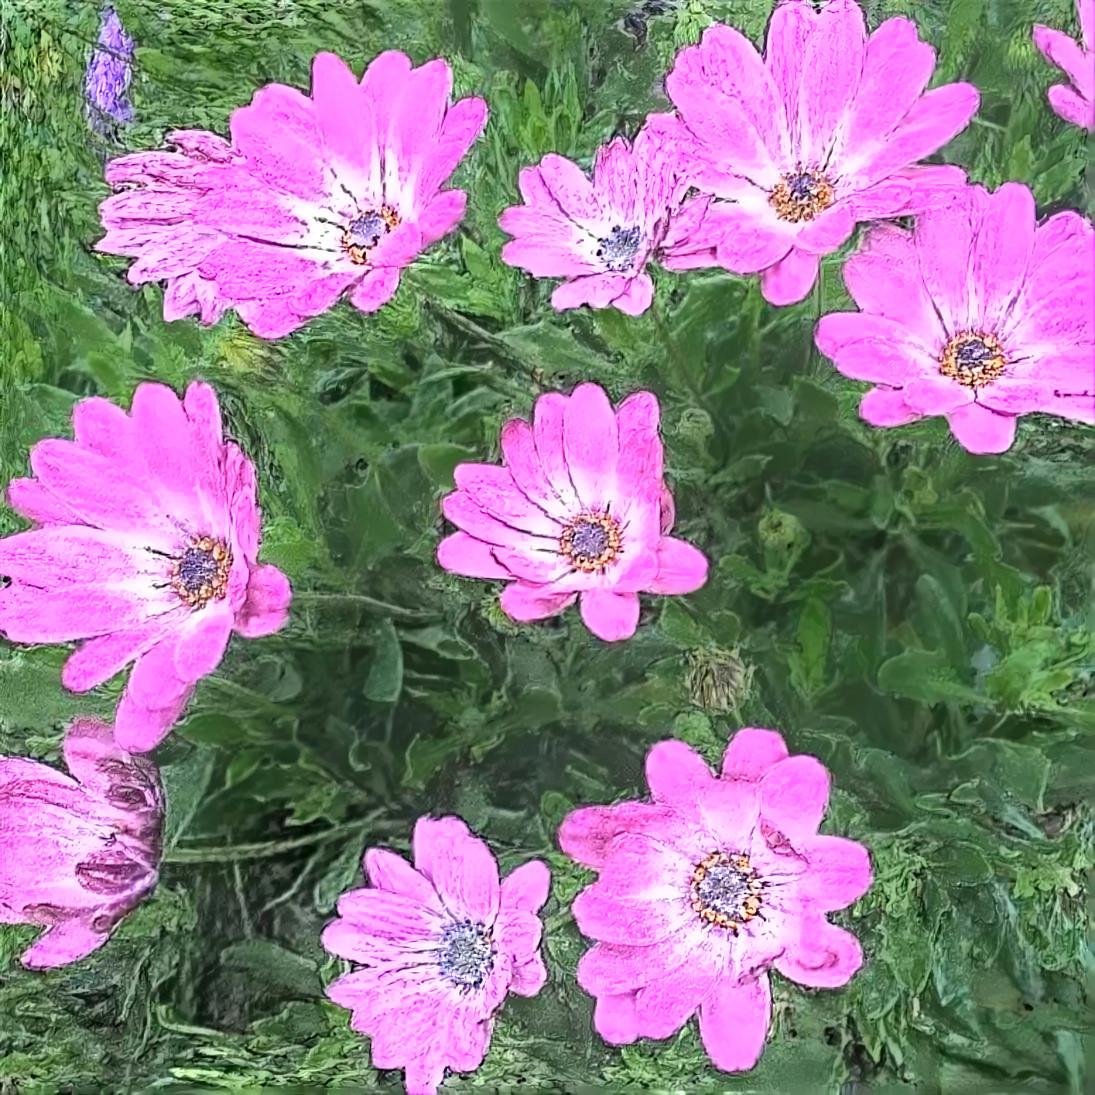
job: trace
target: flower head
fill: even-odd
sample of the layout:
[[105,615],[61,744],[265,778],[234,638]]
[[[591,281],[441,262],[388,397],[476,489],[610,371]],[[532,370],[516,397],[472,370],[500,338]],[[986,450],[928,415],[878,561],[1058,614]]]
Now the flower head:
[[376,311],[395,293],[402,268],[461,221],[467,199],[463,190],[440,190],[486,123],[486,104],[478,97],[449,104],[453,72],[440,58],[414,69],[405,54],[390,50],[374,59],[359,82],[339,57],[323,52],[314,59],[312,97],[279,83],[266,86],[230,118],[231,143],[206,131],[173,131],[169,136],[177,152],[143,152],[118,158],[107,165],[106,180],[120,192],[102,202],[99,213],[107,234],[96,245],[100,251],[138,257],[127,275],[134,284],[167,279],[164,319],[173,320],[197,312],[203,323],[213,323],[231,306],[259,337],[280,338],[329,308],[347,290],[354,305],[366,313]]
[[524,622],[558,614],[579,598],[583,622],[600,638],[611,641],[630,637],[637,627],[640,591],[668,594],[692,592],[706,581],[707,560],[695,547],[668,535],[674,520],[674,505],[663,478],[663,447],[658,433],[659,407],[653,394],[641,391],[625,399],[615,411],[602,388],[587,382],[568,396],[549,392],[536,401],[533,425],[517,419],[506,422],[500,439],[505,465],[460,464],[455,470],[456,491],[443,498],[443,514],[461,530],[442,541],[436,555],[441,566],[455,574],[507,580],[500,605],[510,617]]
[[1034,43],[1048,61],[1063,70],[1071,81],[1071,86],[1065,84],[1053,85],[1047,93],[1052,109],[1064,120],[1095,133],[1095,0],[1077,0],[1077,9],[1081,30],[1081,40],[1079,44],[1066,34],[1043,25],[1035,25],[1033,33]]
[[498,223],[515,238],[503,247],[502,258],[506,263],[524,268],[537,277],[562,277],[566,279],[552,294],[552,303],[558,311],[586,304],[596,308],[612,306],[632,316],[646,311],[653,299],[653,283],[645,268],[652,259],[674,268],[677,246],[701,220],[708,199],[695,199],[677,211],[688,184],[682,159],[688,138],[671,116],[651,115],[633,142],[619,136],[598,150],[591,180],[575,163],[556,154],[546,155],[538,166],[522,169],[518,184],[525,204],[505,209]]
[[62,750],[70,776],[47,765],[21,758],[0,757],[0,923],[43,925],[47,929],[22,956],[22,963],[33,970],[59,966],[81,959],[102,945],[122,917],[145,898],[158,881],[163,801],[157,770],[148,760],[128,754],[114,743],[110,728],[94,718],[78,718],[68,730]]
[[141,752],[154,748],[180,716],[197,680],[218,666],[233,630],[249,638],[269,634],[285,623],[290,594],[287,578],[277,567],[257,563],[261,526],[253,464],[236,445],[223,439],[217,396],[210,385],[194,382],[181,402],[169,388],[152,382],[138,385],[129,414],[99,396],[78,402],[73,413],[75,440],[46,439],[36,444],[29,458],[34,477],[11,480],[7,491],[12,508],[40,527],[0,539],[0,575],[11,580],[0,592],[0,633],[13,642],[50,643],[84,640],[64,666],[61,680],[72,691],[90,690],[136,662],[116,714],[115,734],[121,748]]
[[1018,415],[1040,411],[1095,424],[1095,281],[1092,224],[1075,211],[1060,212],[1037,224],[1033,194],[1020,183],[1006,183],[993,194],[981,187],[967,187],[951,205],[920,216],[912,233],[889,225],[870,230],[860,249],[844,266],[845,283],[861,311],[822,316],[816,331],[816,344],[844,375],[878,385],[864,396],[859,413],[874,426],[897,426],[927,415],[945,415],[957,440],[972,453],[998,453],[1012,445]]
[[131,81],[131,67],[135,42],[126,32],[116,11],[109,7],[103,10],[97,44],[85,74],[85,94],[93,127],[103,134],[111,123],[123,124],[132,121],[135,115],[126,93]]
[[324,929],[322,941],[326,949],[361,966],[327,986],[330,998],[353,1012],[351,1028],[370,1036],[374,1066],[405,1069],[407,1095],[434,1095],[447,1068],[467,1072],[479,1067],[489,1046],[494,1018],[509,992],[533,997],[545,983],[546,973],[539,952],[542,925],[537,913],[547,898],[551,878],[545,864],[535,860],[518,867],[500,882],[496,860],[486,845],[457,817],[418,819],[413,836],[414,865],[389,850],[369,849],[363,862],[369,886],[342,894],[338,904],[339,917]]
[[915,23],[901,17],[888,20],[868,37],[862,12],[855,0],[830,0],[817,12],[809,0],[782,0],[771,18],[764,57],[740,32],[721,24],[707,29],[700,44],[681,51],[667,80],[667,91],[699,147],[693,178],[699,189],[722,200],[711,203],[699,232],[716,246],[717,263],[740,274],[760,272],[762,293],[774,305],[803,300],[817,277],[820,256],[838,249],[860,221],[918,212],[939,202],[966,178],[957,167],[912,165],[939,149],[968,124],[980,101],[973,85],[958,83],[923,92],[934,70],[935,50],[918,39]]
[[769,968],[812,988],[843,986],[863,962],[856,937],[826,921],[826,914],[856,901],[870,885],[871,872],[866,848],[851,840],[816,833],[828,800],[829,776],[817,759],[806,755],[790,756],[779,733],[752,728],[741,730],[730,740],[717,778],[691,748],[679,741],[660,742],[647,754],[646,773],[653,801],[581,808],[565,817],[558,834],[561,848],[600,876],[575,899],[572,912],[582,933],[598,942],[579,960],[578,982],[597,999],[593,1025],[613,1045],[672,1035],[697,1011],[702,1041],[717,1067],[726,1070],[750,1069],[760,1057],[770,1019]]

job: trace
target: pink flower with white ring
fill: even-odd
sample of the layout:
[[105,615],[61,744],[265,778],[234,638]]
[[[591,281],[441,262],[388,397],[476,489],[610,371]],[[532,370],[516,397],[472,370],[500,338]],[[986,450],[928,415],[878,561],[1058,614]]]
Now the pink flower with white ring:
[[504,425],[500,442],[506,465],[460,464],[455,471],[457,490],[442,499],[443,514],[460,530],[441,542],[436,557],[443,568],[468,577],[506,580],[500,607],[515,620],[530,621],[558,614],[578,599],[584,624],[606,642],[628,638],[637,629],[640,593],[681,594],[696,590],[706,581],[708,565],[704,555],[688,543],[668,535],[674,520],[673,500],[664,482],[658,400],[649,392],[633,393],[614,410],[603,388],[587,382],[568,396],[550,392],[537,399],[532,426],[517,418]]

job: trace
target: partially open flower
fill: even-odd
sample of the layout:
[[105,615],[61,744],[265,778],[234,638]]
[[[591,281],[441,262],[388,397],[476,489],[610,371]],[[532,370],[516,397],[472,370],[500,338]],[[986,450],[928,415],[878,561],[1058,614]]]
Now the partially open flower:
[[1043,25],[1035,26],[1033,34],[1034,43],[1048,61],[1062,69],[1070,80],[1070,84],[1056,84],[1049,89],[1048,97],[1053,110],[1064,119],[1091,132],[1095,132],[1095,0],[1077,0],[1077,10],[1081,31],[1081,39],[1079,43],[1063,32]]
[[93,718],[77,718],[66,735],[63,749],[70,776],[42,763],[15,757],[0,757],[0,923],[41,925],[47,929],[22,956],[22,963],[33,970],[58,966],[81,959],[103,945],[121,918],[149,894],[158,880],[163,802],[157,769],[146,759],[128,754],[114,743],[110,727]]

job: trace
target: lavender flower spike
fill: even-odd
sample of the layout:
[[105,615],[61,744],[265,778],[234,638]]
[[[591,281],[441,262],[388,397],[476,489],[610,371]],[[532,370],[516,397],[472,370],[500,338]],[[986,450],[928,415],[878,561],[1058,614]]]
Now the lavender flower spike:
[[87,69],[85,80],[85,91],[92,127],[101,134],[105,134],[113,123],[122,124],[132,121],[136,115],[126,95],[131,81],[131,65],[134,49],[134,41],[126,32],[116,11],[109,7],[103,10],[97,45]]

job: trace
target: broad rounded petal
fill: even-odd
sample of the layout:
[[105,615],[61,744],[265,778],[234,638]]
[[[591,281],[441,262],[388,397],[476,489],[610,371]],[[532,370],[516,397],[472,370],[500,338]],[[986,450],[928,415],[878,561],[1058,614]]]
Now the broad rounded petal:
[[[590,179],[573,161],[554,153],[549,153],[543,157],[538,169],[530,169],[528,183],[533,183],[532,173],[537,173],[543,186],[543,193],[570,219],[583,220],[597,220],[601,214],[601,208]],[[532,203],[526,195],[526,202]]]
[[915,377],[907,381],[902,388],[902,398],[907,407],[919,415],[933,415],[949,413],[972,402],[973,394],[971,390],[949,377],[940,375]]
[[788,938],[785,952],[773,962],[776,969],[783,975],[800,984],[816,988],[835,988],[846,984],[863,963],[863,952],[858,940],[854,935],[828,922],[821,913],[807,912],[798,923],[799,932]]
[[24,518],[41,526],[83,524],[83,519],[79,512],[57,495],[52,492],[35,478],[18,477],[10,480],[7,489],[7,499],[10,506]]
[[800,754],[788,758],[774,765],[759,782],[761,817],[794,842],[798,837],[815,835],[828,803],[830,780],[828,772],[820,761],[812,756]]
[[723,756],[722,767],[722,777],[758,781],[775,765],[789,756],[784,738],[776,731],[757,728],[743,728],[735,733],[729,742]]
[[898,321],[867,313],[837,312],[822,316],[816,327],[815,342],[819,351],[833,362],[842,374],[852,379],[895,386],[900,386],[915,378],[938,372],[938,367],[915,334]]
[[723,980],[699,1007],[699,1025],[701,1040],[716,1067],[724,1071],[744,1071],[754,1067],[762,1054],[771,1018],[771,993],[767,974],[743,984],[731,984]]
[[600,869],[604,866],[614,840],[624,834],[643,834],[694,851],[702,845],[702,841],[693,847],[696,827],[687,825],[671,808],[631,801],[608,806],[591,806],[574,809],[563,819],[557,834],[559,846],[567,855],[585,866]]
[[875,387],[865,394],[860,403],[859,414],[868,423],[877,427],[888,427],[904,425],[917,420],[922,416],[909,408],[904,402],[901,390],[882,387]]
[[794,238],[796,248],[819,256],[827,254],[838,249],[850,238],[856,226],[856,210],[851,201],[842,201],[833,206],[797,232]]
[[519,581],[509,583],[503,590],[500,599],[500,604],[504,612],[515,620],[522,622],[530,622],[559,614],[574,602],[577,597],[577,593],[555,592],[540,586],[529,585]]
[[602,589],[583,590],[579,598],[582,620],[594,635],[608,642],[619,641],[631,637],[637,628],[640,608],[639,599],[636,593],[620,593]]
[[541,956],[538,951],[530,960],[514,968],[510,985],[509,991],[518,995],[529,997],[536,996],[546,983],[548,978],[547,971]]
[[537,859],[518,866],[501,882],[500,898],[502,911],[518,910],[536,914],[547,900],[550,892],[551,874],[546,864]]
[[413,839],[415,867],[434,884],[443,904],[452,911],[486,923],[492,922],[499,908],[500,886],[497,862],[484,841],[473,835],[466,824],[458,817],[445,817],[439,819],[421,818],[416,822]]
[[650,592],[661,594],[687,594],[700,588],[706,582],[708,574],[708,560],[701,551],[685,541],[672,537],[662,537],[657,547],[658,567],[658,576],[649,588]]
[[602,994],[596,998],[593,1020],[594,1029],[608,1043],[612,1045],[631,1044],[641,1036],[635,1012],[636,998],[635,991],[621,994]]
[[626,275],[598,273],[579,277],[564,282],[553,291],[551,301],[557,312],[587,304],[594,308],[605,308],[612,304],[627,291],[630,281]]
[[[342,893],[337,903],[339,917],[356,935],[356,942],[350,932],[332,932],[324,941],[325,947],[333,952],[360,962],[377,963],[387,960],[402,950],[424,949],[440,931],[445,915],[435,897],[430,906],[406,895],[377,888],[360,888]],[[332,943],[337,943],[341,949],[335,950]]]
[[394,296],[399,284],[400,276],[399,268],[392,266],[371,269],[351,292],[350,301],[357,308],[366,313],[375,312]]
[[579,985],[591,995],[616,994],[624,993],[662,979],[682,966],[697,959],[696,937],[699,931],[689,928],[658,943],[647,946],[619,946],[599,942],[583,955],[578,964],[577,977]]
[[821,835],[810,838],[799,838],[795,848],[808,862],[807,872],[795,882],[803,901],[824,912],[845,908],[866,893],[872,882],[872,872],[868,850],[864,845],[843,837]]
[[976,296],[976,312],[979,330],[996,330],[1010,310],[1012,303],[1022,290],[1034,242],[1036,218],[1034,197],[1029,188],[1019,183],[1007,183],[988,196],[979,227],[972,244],[970,277]]
[[818,256],[793,248],[784,258],[761,272],[761,284],[762,294],[769,303],[776,305],[788,305],[802,301],[809,293],[817,278],[820,264]]
[[617,420],[605,390],[592,382],[578,385],[567,401],[563,420],[562,441],[565,458],[572,482],[582,506],[600,511],[614,496],[619,448]]
[[428,907],[440,910],[440,903],[434,886],[402,856],[386,849],[370,848],[365,853],[363,864],[366,876],[373,887],[409,897]]
[[595,259],[587,237],[582,234],[571,221],[563,217],[552,202],[550,207],[534,206],[516,206],[504,210],[499,219],[500,228],[515,237],[503,246],[500,257],[506,264],[524,269],[534,277],[562,277],[575,278],[601,273],[602,267]]
[[537,956],[542,934],[543,925],[536,913],[519,910],[507,910],[503,908],[495,922],[493,936],[497,946],[511,957],[516,965],[523,965]]
[[997,413],[975,403],[970,403],[947,415],[948,423],[954,436],[967,451],[976,454],[997,454],[1005,451],[1013,444],[1016,428],[1017,417]]
[[272,634],[281,628],[287,619],[292,593],[288,578],[280,569],[270,563],[251,570],[247,585],[246,600],[236,616],[234,623],[235,630],[246,638],[256,638]]
[[714,790],[716,780],[707,764],[698,753],[682,741],[674,739],[656,743],[648,752],[645,763],[646,779],[655,803],[675,808],[685,807],[690,810]]
[[306,323],[310,317],[302,315],[292,308],[287,297],[283,295],[257,299],[242,300],[235,302],[235,308],[242,321],[257,337],[269,340],[275,340],[283,337],[298,329]]
[[224,655],[232,629],[232,619],[228,612],[209,613],[208,609],[204,612],[195,614],[191,623],[182,630],[175,645],[174,674],[180,681],[193,682],[210,673],[218,666]]
[[647,273],[643,272],[628,280],[625,290],[612,301],[613,306],[625,314],[633,316],[641,315],[649,308],[653,301],[654,289],[653,281]]
[[635,1012],[638,1028],[643,1036],[657,1039],[670,1037],[679,1030],[695,1012],[701,1003],[715,987],[717,976],[715,969],[701,961],[682,966],[657,981],[642,986],[636,994]]
[[1059,117],[1076,126],[1095,132],[1095,99],[1086,100],[1072,87],[1061,83],[1050,87],[1047,92],[1047,97],[1051,107]]
[[176,668],[176,653],[180,644],[186,641],[185,631],[175,631],[168,634],[137,659],[117,710],[115,721],[115,739],[119,746],[129,752],[141,753],[151,750],[170,730],[181,714],[193,690],[193,682],[179,678]]
[[573,515],[574,501],[569,502],[558,493],[546,474],[537,452],[533,429],[522,419],[510,419],[503,426],[501,433],[501,448],[508,468],[517,487],[533,502],[559,521],[566,521]]
[[163,637],[174,618],[172,614],[129,630],[124,630],[84,641],[69,657],[62,670],[62,684],[73,692],[85,692],[105,682],[143,654]]
[[95,931],[85,919],[72,918],[50,927],[21,955],[21,962],[27,969],[40,970],[59,967],[82,959],[103,945],[109,937],[109,932]]
[[458,532],[443,539],[437,549],[436,558],[439,565],[452,573],[474,578],[490,579],[511,578],[509,571],[497,561],[493,554],[493,546],[462,532]]
[[375,120],[368,110],[357,79],[347,64],[333,52],[318,53],[312,63],[312,92],[313,110],[326,154],[335,175],[350,189],[356,191],[369,181],[376,144]]
[[714,202],[709,206],[703,222],[703,233],[715,246],[718,264],[735,273],[748,274],[762,271],[786,257],[792,248],[795,232],[776,219],[769,209],[765,198],[764,208],[758,211],[754,203]]
[[517,529],[556,540],[562,533],[562,525],[520,490],[508,468],[482,464],[463,463],[456,466],[454,477],[457,489],[466,493],[475,505],[498,520]]
[[143,463],[143,457],[138,448],[134,434],[134,424],[122,408],[102,397],[91,397],[77,402],[73,408],[73,424],[74,436],[77,444],[104,457]]

